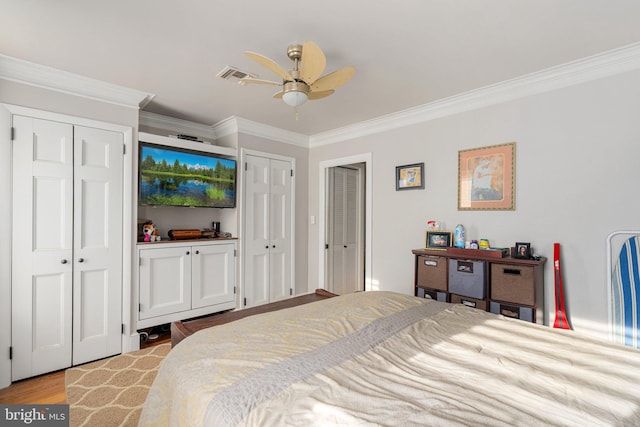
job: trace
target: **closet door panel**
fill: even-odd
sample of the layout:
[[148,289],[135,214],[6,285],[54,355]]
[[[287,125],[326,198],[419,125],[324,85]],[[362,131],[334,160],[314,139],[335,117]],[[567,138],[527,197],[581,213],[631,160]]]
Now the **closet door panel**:
[[121,327],[122,271],[122,203],[123,149],[124,143],[122,133],[80,126],[75,126],[74,131],[74,322],[74,340],[73,363],[78,364],[120,353],[121,349],[120,331]]
[[245,263],[244,288],[245,306],[251,306],[269,303],[269,252],[270,248],[269,235],[269,183],[270,179],[269,160],[259,156],[247,156],[247,169],[245,175]]
[[270,224],[269,234],[270,248],[270,302],[288,298],[291,292],[291,219],[291,162],[271,158],[270,163],[271,178],[270,183],[270,204],[269,208]]
[[12,239],[12,380],[14,381],[70,366],[72,347],[72,255],[73,127],[67,124],[14,115],[13,120],[15,135],[13,143],[12,174],[13,211],[12,226],[15,234]]

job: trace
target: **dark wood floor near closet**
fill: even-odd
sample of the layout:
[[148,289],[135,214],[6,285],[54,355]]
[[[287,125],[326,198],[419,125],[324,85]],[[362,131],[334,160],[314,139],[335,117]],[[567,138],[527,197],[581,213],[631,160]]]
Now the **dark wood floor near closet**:
[[[65,381],[65,369],[51,373],[16,382],[9,386],[0,390],[0,404],[66,404]],[[179,328],[183,336],[179,337],[178,341],[200,329],[230,322],[247,316],[313,302],[335,296],[334,294],[318,289],[316,293],[292,298],[274,303],[239,311],[230,312],[186,322],[180,322]],[[160,335],[156,340],[149,340],[141,345],[141,349],[172,341],[172,337],[168,332]]]

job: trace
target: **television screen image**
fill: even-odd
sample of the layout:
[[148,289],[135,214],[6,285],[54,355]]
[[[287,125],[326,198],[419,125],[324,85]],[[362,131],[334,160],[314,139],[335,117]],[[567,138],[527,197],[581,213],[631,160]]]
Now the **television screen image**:
[[145,143],[140,142],[140,159],[139,204],[150,206],[177,206],[198,207],[231,208],[235,207],[236,191],[236,161],[218,156],[210,153]]

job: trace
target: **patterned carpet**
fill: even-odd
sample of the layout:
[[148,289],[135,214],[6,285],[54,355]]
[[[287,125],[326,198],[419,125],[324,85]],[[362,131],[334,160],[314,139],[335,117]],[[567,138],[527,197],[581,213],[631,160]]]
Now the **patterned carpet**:
[[70,405],[70,426],[75,427],[85,426],[96,427],[136,426],[141,412],[142,407],[160,364],[171,348],[171,343],[165,343],[160,345],[94,362],[68,369],[65,374],[65,382],[67,401]]

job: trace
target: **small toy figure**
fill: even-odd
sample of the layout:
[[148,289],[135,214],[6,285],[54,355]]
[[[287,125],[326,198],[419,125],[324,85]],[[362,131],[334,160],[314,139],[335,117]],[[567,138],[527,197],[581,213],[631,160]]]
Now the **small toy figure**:
[[145,242],[151,242],[160,241],[161,237],[159,232],[155,227],[155,225],[150,221],[148,221],[143,224],[144,243]]

